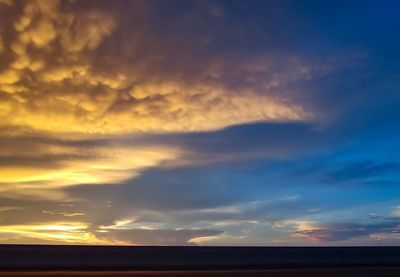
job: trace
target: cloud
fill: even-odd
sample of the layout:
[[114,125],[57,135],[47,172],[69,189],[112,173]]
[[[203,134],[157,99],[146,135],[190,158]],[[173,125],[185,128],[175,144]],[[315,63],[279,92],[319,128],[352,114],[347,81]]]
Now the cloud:
[[[196,140],[213,140],[213,133],[204,133],[197,139],[193,133],[214,130],[238,124],[263,121],[274,122],[302,122],[312,118],[313,112],[297,104],[288,86],[293,83],[307,80],[328,74],[342,64],[309,61],[295,54],[280,53],[273,50],[246,56],[241,54],[239,48],[222,44],[213,47],[222,32],[200,33],[182,33],[182,37],[171,34],[185,23],[192,27],[203,14],[221,29],[225,18],[216,14],[224,14],[223,7],[188,7],[190,16],[172,13],[164,18],[172,23],[160,29],[155,14],[164,9],[153,3],[127,3],[117,1],[112,5],[104,1],[95,4],[65,1],[39,1],[6,2],[1,11],[2,65],[0,69],[0,127],[13,134],[1,137],[0,156],[2,192],[7,192],[12,198],[26,195],[63,198],[63,193],[56,188],[80,184],[118,183],[136,177],[144,170],[169,161],[170,165],[229,159],[229,153],[221,153],[212,158],[212,147],[227,151],[241,145],[241,139],[224,148],[222,141],[214,145],[203,143],[198,144]],[[125,134],[134,142],[128,146],[117,136]],[[171,142],[180,136],[186,145]],[[48,194],[36,193],[48,189],[54,191]],[[232,25],[231,36],[238,41],[235,34]],[[187,137],[170,133],[189,133]],[[160,136],[169,132],[171,136]],[[164,139],[173,143],[163,143]],[[145,143],[146,139],[155,143]],[[156,134],[152,139],[149,133]]]
[[349,240],[354,238],[361,237],[372,237],[378,235],[382,236],[399,233],[399,221],[392,221],[392,222],[373,224],[359,224],[353,223],[347,224],[343,223],[333,224],[329,224],[315,228],[311,229],[307,229],[295,232],[294,234],[306,237],[318,243],[341,241]]
[[0,84],[4,85],[8,85],[13,84],[19,81],[20,79],[19,72],[15,70],[6,70],[0,73]]
[[384,161],[372,159],[377,157],[371,156],[371,159],[365,159],[358,160],[353,158],[346,158],[338,160],[334,158],[314,161],[300,166],[291,173],[290,178],[300,180],[305,180],[322,184],[326,186],[346,184],[357,184],[370,187],[380,185],[385,185],[396,184],[397,174],[399,168],[399,164],[396,158],[390,159],[385,159]]
[[[247,175],[257,160],[264,158],[284,157],[305,149],[315,135],[311,127],[301,124],[279,124],[275,123],[239,126],[214,132],[199,132],[176,134],[159,134],[139,136],[126,135],[114,136],[86,136],[73,139],[47,135],[25,128],[17,129],[3,127],[0,149],[2,153],[15,156],[18,161],[8,160],[4,156],[4,168],[18,165],[40,169],[48,173],[53,169],[57,173],[63,172],[68,174],[52,175],[50,180],[41,176],[35,181],[15,182],[11,184],[3,183],[4,194],[0,202],[7,206],[15,205],[21,209],[4,213],[1,218],[3,223],[15,225],[49,223],[59,220],[66,222],[77,220],[90,224],[92,233],[103,225],[110,225],[119,220],[126,219],[133,220],[134,224],[130,229],[140,229],[147,226],[157,230],[167,230],[179,226],[185,229],[198,228],[224,231],[231,226],[243,224],[267,224],[302,213],[311,206],[296,198],[267,200],[273,198],[274,184],[270,185],[269,195],[267,199],[257,191],[257,184],[248,181]],[[182,156],[170,156],[156,164],[147,162],[144,148],[160,157],[160,149],[179,149],[177,153]],[[258,144],[256,140],[249,144],[244,143],[250,138],[256,136],[262,137],[264,141]],[[122,164],[128,164],[137,157],[137,171],[132,164],[125,168]],[[291,140],[294,133],[305,139]],[[59,202],[72,204],[73,207],[59,206]],[[221,169],[215,168],[215,163],[225,164]],[[196,243],[203,244],[203,239],[195,239]],[[22,172],[27,175],[30,171],[25,168]],[[20,178],[24,174],[16,172],[15,175]],[[76,177],[69,180],[69,174]],[[53,153],[52,157],[43,153]],[[236,172],[231,177],[229,172]],[[76,214],[80,216],[65,216]],[[185,242],[180,238],[179,243]],[[74,156],[67,156],[74,152]],[[229,143],[223,144],[229,139]]]
[[288,159],[317,151],[325,147],[329,142],[333,135],[329,132],[322,130],[311,124],[290,122],[288,123],[264,123],[237,125],[214,131],[202,131],[171,133],[152,133],[132,134],[108,136],[98,136],[91,138],[72,140],[63,143],[70,145],[87,148],[118,146],[123,148],[150,147],[157,145],[169,148],[180,149],[182,154],[178,160],[169,161],[169,167],[191,166],[219,163],[243,163],[247,161],[261,160]]
[[[1,225],[30,225],[51,224],[59,221],[65,223],[71,221],[82,221],[88,224],[85,212],[91,209],[88,206],[84,205],[78,200],[74,200],[70,199],[65,202],[55,197],[52,198],[48,197],[14,197],[2,196],[0,199],[0,208],[1,212],[0,219]],[[74,217],[69,217],[64,215],[71,215],[74,214],[81,214],[80,216]],[[47,192],[37,189],[37,193],[45,194]]]
[[77,222],[54,222],[48,225],[44,224],[36,225],[4,225],[0,226],[1,241],[5,242],[12,241],[21,243],[28,238],[32,241],[60,241],[64,243],[73,243],[77,244],[96,243],[96,238],[89,233],[86,232],[87,226],[85,223]]
[[62,46],[66,51],[71,52],[79,52],[85,49],[94,50],[99,46],[103,39],[110,35],[115,28],[116,24],[113,16],[109,14],[105,11],[98,11],[94,10],[83,14],[77,14],[74,19],[72,24],[69,27],[71,28],[61,34],[61,42]]
[[12,6],[13,4],[13,0],[1,0],[0,3],[1,4],[9,6]]
[[[64,197],[62,191],[56,190],[67,186],[81,184],[117,183],[137,176],[142,170],[162,163],[167,160],[175,160],[182,153],[177,147],[157,145],[133,145],[129,148],[116,144],[112,140],[101,139],[90,137],[84,138],[64,138],[39,132],[33,129],[22,127],[5,126],[1,128],[0,143],[0,180],[1,186],[0,191],[12,198],[19,197],[47,197],[60,199]],[[107,143],[100,144],[103,140]]]
[[[327,237],[329,241],[376,233],[374,227],[361,225],[327,226],[318,223],[325,214],[341,207],[331,199],[336,192],[344,203],[357,204],[362,193],[377,196],[371,185],[397,180],[398,161],[396,156],[398,127],[398,71],[395,65],[379,61],[379,52],[389,53],[393,36],[376,37],[368,31],[363,40],[350,45],[343,42],[355,41],[363,30],[354,27],[347,13],[368,21],[362,13],[353,11],[352,5],[343,5],[339,17],[335,8],[330,15],[312,5],[306,8],[300,3],[290,7],[283,3],[241,2],[147,1],[62,1],[32,0],[22,1],[0,0],[0,219],[5,241],[14,242],[128,243],[175,244],[236,242],[267,243],[289,239],[294,227],[304,227],[295,239],[297,244],[311,237]],[[347,186],[333,186],[343,182],[361,182],[364,186],[356,193]],[[42,230],[43,226],[76,226],[79,230]],[[114,226],[129,220],[128,229],[104,230],[101,226]],[[392,28],[384,19],[374,26]],[[339,35],[329,23],[347,30]],[[309,217],[318,219],[314,226],[307,225]],[[384,44],[384,50],[375,47],[377,42]]]
[[[170,228],[171,226],[196,227],[230,226],[248,222],[269,224],[286,219],[299,216],[312,215],[311,210],[318,204],[313,201],[308,201],[299,196],[287,195],[283,187],[278,188],[275,183],[266,181],[269,179],[259,174],[253,176],[256,182],[248,178],[249,171],[236,165],[232,167],[227,166],[222,169],[215,169],[213,165],[208,166],[150,169],[143,171],[141,175],[131,180],[115,185],[100,184],[96,185],[79,185],[67,188],[63,191],[73,199],[79,198],[84,203],[93,205],[97,208],[87,211],[88,216],[94,225],[111,226],[115,220],[129,221],[133,227],[147,226],[154,229],[165,228]],[[260,192],[260,182],[263,186]],[[233,169],[236,174],[231,174]]]
[[365,179],[382,176],[383,175],[397,172],[400,168],[400,164],[394,162],[390,162],[380,163],[368,160],[364,161],[348,162],[341,166],[339,165],[337,169],[332,170],[328,175],[328,180],[335,181],[345,181],[361,179]]
[[[0,73],[1,92],[13,94],[3,96],[3,108],[0,114],[3,124],[29,126],[45,132],[109,133],[190,131],[213,130],[237,124],[262,121],[283,122],[312,120],[314,111],[302,106],[295,98],[295,92],[288,86],[292,83],[309,80],[327,74],[341,67],[341,62],[337,63],[329,61],[318,63],[307,60],[294,54],[288,55],[273,50],[269,53],[245,57],[239,54],[235,60],[230,58],[231,53],[214,53],[211,47],[203,46],[204,52],[196,54],[197,40],[204,40],[188,34],[180,37],[166,35],[178,27],[175,22],[162,33],[154,25],[154,15],[159,7],[150,3],[131,2],[124,10],[121,1],[111,6],[104,2],[94,5],[63,1],[26,1],[3,11],[12,13],[14,17],[4,17],[4,26],[8,33],[3,53],[8,59]],[[219,25],[223,19],[213,16],[209,11],[199,9]],[[143,12],[142,16],[133,16],[125,11],[127,7],[135,13]],[[209,40],[214,41],[219,34],[212,32]],[[188,24],[197,24],[190,18]]]
[[214,230],[157,230],[135,229],[127,229],[123,230],[109,230],[105,232],[99,232],[95,235],[101,239],[105,239],[109,241],[113,241],[113,240],[121,242],[125,244],[142,245],[159,245],[168,246],[191,245],[197,245],[193,242],[197,239],[216,236],[223,233],[222,231]]
[[223,231],[208,229],[144,229],[146,223],[142,222],[136,225],[141,228],[132,228],[133,226],[116,225],[112,228],[107,228],[95,224],[95,220],[93,212],[99,213],[101,203],[96,203],[97,207],[93,207],[94,201],[91,205],[80,200],[69,200],[69,202],[60,202],[56,199],[52,200],[48,199],[13,199],[1,198],[0,203],[7,205],[11,203],[18,206],[0,206],[0,230],[2,241],[18,243],[31,242],[35,241],[49,243],[102,244],[164,245],[196,245],[191,240],[220,235]]

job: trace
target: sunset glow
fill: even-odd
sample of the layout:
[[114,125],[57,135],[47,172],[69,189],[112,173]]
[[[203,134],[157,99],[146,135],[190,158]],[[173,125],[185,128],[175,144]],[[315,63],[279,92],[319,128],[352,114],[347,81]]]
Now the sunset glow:
[[400,19],[395,12],[400,6],[396,1],[361,1],[254,1],[68,0],[0,0],[0,243],[159,245],[374,245],[397,245],[400,241],[400,206],[399,109],[400,103],[398,57]]

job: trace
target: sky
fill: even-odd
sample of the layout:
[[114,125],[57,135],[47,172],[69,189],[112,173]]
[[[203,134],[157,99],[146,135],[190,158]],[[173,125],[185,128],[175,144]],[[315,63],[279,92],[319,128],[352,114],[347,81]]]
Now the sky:
[[400,245],[400,35],[399,1],[232,0],[226,1],[196,0],[52,0],[24,1],[0,0],[0,243],[37,244],[292,246],[305,245]]

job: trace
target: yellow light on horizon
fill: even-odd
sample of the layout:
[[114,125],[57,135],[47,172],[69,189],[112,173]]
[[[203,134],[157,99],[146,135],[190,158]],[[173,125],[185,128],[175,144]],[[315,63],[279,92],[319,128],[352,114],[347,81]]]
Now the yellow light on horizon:
[[54,242],[63,243],[88,244],[113,244],[113,242],[98,239],[93,233],[88,230],[89,225],[87,223],[79,222],[57,222],[50,224],[24,225],[10,225],[0,226],[0,233],[4,237],[0,240],[7,240],[7,234],[11,237],[31,238]]

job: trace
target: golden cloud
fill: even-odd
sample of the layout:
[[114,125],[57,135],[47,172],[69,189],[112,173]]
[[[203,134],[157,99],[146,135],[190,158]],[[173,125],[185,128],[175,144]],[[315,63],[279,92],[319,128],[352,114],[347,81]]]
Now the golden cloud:
[[88,224],[81,222],[54,222],[50,224],[30,225],[6,225],[0,226],[1,241],[6,242],[11,239],[18,242],[20,239],[23,243],[25,239],[31,240],[36,239],[42,241],[69,243],[78,244],[109,244],[113,242],[109,241],[98,239],[95,235],[88,231]]
[[[180,152],[178,149],[174,149],[162,147],[140,148],[105,147],[93,149],[82,153],[82,150],[56,147],[46,147],[48,148],[35,150],[30,154],[24,154],[20,159],[19,164],[12,164],[0,166],[0,192],[14,198],[23,198],[27,197],[38,199],[49,199],[68,200],[66,195],[61,191],[57,190],[67,186],[71,186],[81,184],[113,184],[127,180],[135,177],[143,170],[150,167],[160,165],[165,161],[178,159]],[[0,154],[0,159],[9,157],[6,151],[2,150]],[[75,153],[79,150],[81,153]]]
[[[48,132],[107,133],[197,131],[219,129],[230,125],[260,121],[281,121],[306,120],[312,115],[286,97],[269,94],[265,89],[248,86],[236,91],[226,86],[223,75],[226,74],[214,62],[204,68],[202,76],[211,76],[217,80],[212,82],[203,80],[187,81],[157,74],[156,78],[146,76],[149,65],[145,65],[147,57],[137,60],[138,66],[127,64],[120,55],[105,48],[98,52],[104,42],[111,43],[111,40],[116,40],[118,23],[114,13],[96,8],[74,11],[74,3],[55,1],[39,1],[26,1],[21,7],[15,21],[7,24],[15,34],[4,47],[11,62],[0,73],[0,93],[19,94],[13,97],[5,97],[2,104],[1,120],[3,124],[28,126],[35,129]],[[265,71],[270,69],[247,64],[242,67],[247,73]],[[116,65],[109,68],[105,67],[108,60]],[[108,51],[104,57],[100,56],[102,51]],[[308,78],[309,72],[302,77]]]
[[4,43],[2,37],[0,37],[0,53],[4,51]]
[[18,71],[10,69],[9,69],[2,72],[0,72],[0,84],[8,85],[17,83],[20,79],[20,74]]

